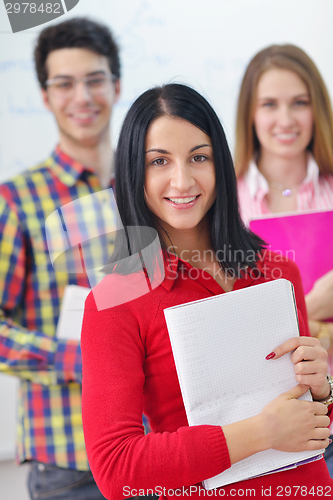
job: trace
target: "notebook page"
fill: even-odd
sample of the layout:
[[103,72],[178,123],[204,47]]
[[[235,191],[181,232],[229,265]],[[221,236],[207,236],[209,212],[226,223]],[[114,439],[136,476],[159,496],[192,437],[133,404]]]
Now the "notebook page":
[[[240,290],[169,308],[164,310],[178,376],[189,425],[226,425],[258,414],[267,403],[282,393],[296,386],[293,367],[288,354],[277,360],[266,360],[265,356],[286,340],[299,335],[297,314],[295,308],[292,284],[288,280],[281,279]],[[219,475],[204,482],[206,488],[211,489],[275,470],[318,455],[318,451],[294,453],[281,452],[274,450],[266,450],[237,463]],[[310,392],[302,398],[311,400]]]
[[83,317],[85,300],[92,289],[76,285],[67,285],[65,289],[60,312],[56,333],[58,338],[76,340],[80,340]]

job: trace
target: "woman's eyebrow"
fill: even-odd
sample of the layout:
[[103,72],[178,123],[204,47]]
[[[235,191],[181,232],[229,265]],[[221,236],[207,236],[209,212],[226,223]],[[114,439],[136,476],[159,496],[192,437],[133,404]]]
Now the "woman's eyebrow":
[[[310,98],[310,94],[308,93],[301,93],[291,97],[294,99],[301,98],[303,97],[307,97]],[[274,97],[271,97],[267,95],[268,96],[258,96],[257,100],[275,100],[278,98]]]
[[189,151],[192,152],[198,149],[205,147],[212,147],[211,144],[203,144],[195,146]]
[[[162,154],[172,154],[166,150],[157,148],[151,148],[144,153],[146,154],[152,152],[156,152]],[[192,152],[198,149],[205,147],[213,147],[209,144],[203,144],[195,146],[189,150]]]
[[306,97],[310,98],[310,94],[308,93],[302,93],[304,94],[299,94],[294,96],[294,100],[296,98],[302,98]]
[[165,150],[156,148],[153,148],[145,152],[145,154],[152,152],[157,152],[163,154],[171,154],[171,153]]

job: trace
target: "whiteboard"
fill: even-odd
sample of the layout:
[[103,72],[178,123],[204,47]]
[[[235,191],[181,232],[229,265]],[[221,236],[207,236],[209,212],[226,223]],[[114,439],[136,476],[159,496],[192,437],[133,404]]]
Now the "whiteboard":
[[[258,50],[273,43],[293,43],[301,47],[314,59],[326,82],[331,96],[333,95],[333,1],[326,0],[239,0],[128,0],[124,2],[112,0],[81,0],[70,12],[59,18],[57,22],[78,15],[87,15],[110,25],[120,45],[122,64],[122,96],[114,110],[112,124],[113,143],[116,143],[123,117],[132,101],[143,91],[155,85],[170,82],[179,82],[191,85],[204,95],[214,107],[224,126],[232,150],[234,142],[234,135],[236,100],[242,76],[247,63]],[[53,149],[57,139],[57,131],[52,115],[43,107],[32,57],[34,42],[39,32],[45,25],[14,34],[11,31],[4,4],[0,3],[0,181],[46,158]]]
[[[275,43],[293,43],[301,47],[313,58],[324,78],[331,96],[333,96],[333,0],[225,0],[80,0],[77,6],[67,14],[59,18],[57,22],[76,16],[87,15],[110,26],[120,44],[122,64],[122,92],[120,101],[115,106],[112,121],[112,139],[115,146],[124,115],[133,100],[141,93],[152,86],[170,82],[188,83],[203,94],[214,107],[224,126],[231,148],[233,150],[236,102],[241,80],[245,67],[254,54],[265,46]],[[52,115],[43,107],[32,57],[34,42],[40,31],[45,25],[18,33],[12,33],[3,2],[0,4],[0,182],[47,158],[57,142],[57,131]],[[6,397],[7,402],[1,421],[6,436],[14,436],[15,416],[15,401]],[[7,394],[14,389],[14,382],[3,376],[0,380],[0,394]],[[11,447],[1,436],[0,449],[6,457],[14,453],[14,441]]]

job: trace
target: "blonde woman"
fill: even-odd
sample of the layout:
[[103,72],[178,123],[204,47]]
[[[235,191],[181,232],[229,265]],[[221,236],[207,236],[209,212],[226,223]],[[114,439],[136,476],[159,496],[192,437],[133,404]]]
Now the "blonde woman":
[[[262,214],[322,209],[333,209],[333,115],[329,96],[321,75],[313,62],[303,50],[291,44],[269,46],[255,55],[246,69],[241,88],[238,103],[236,134],[235,165],[238,181],[239,200],[242,218],[247,224],[250,219]],[[306,297],[306,302],[311,334],[320,337],[328,350],[329,354],[333,355],[333,324],[325,321],[333,316],[333,270],[317,281]],[[332,373],[332,356],[329,356],[329,369]],[[330,471],[333,476],[333,463]]]

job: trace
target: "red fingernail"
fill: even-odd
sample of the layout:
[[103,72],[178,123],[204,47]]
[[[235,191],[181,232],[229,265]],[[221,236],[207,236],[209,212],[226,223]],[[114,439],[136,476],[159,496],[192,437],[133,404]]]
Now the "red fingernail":
[[271,353],[267,355],[265,359],[268,360],[269,360],[275,357],[276,353],[274,351],[272,352]]
[[332,442],[332,439],[329,438],[329,444],[333,443]]

